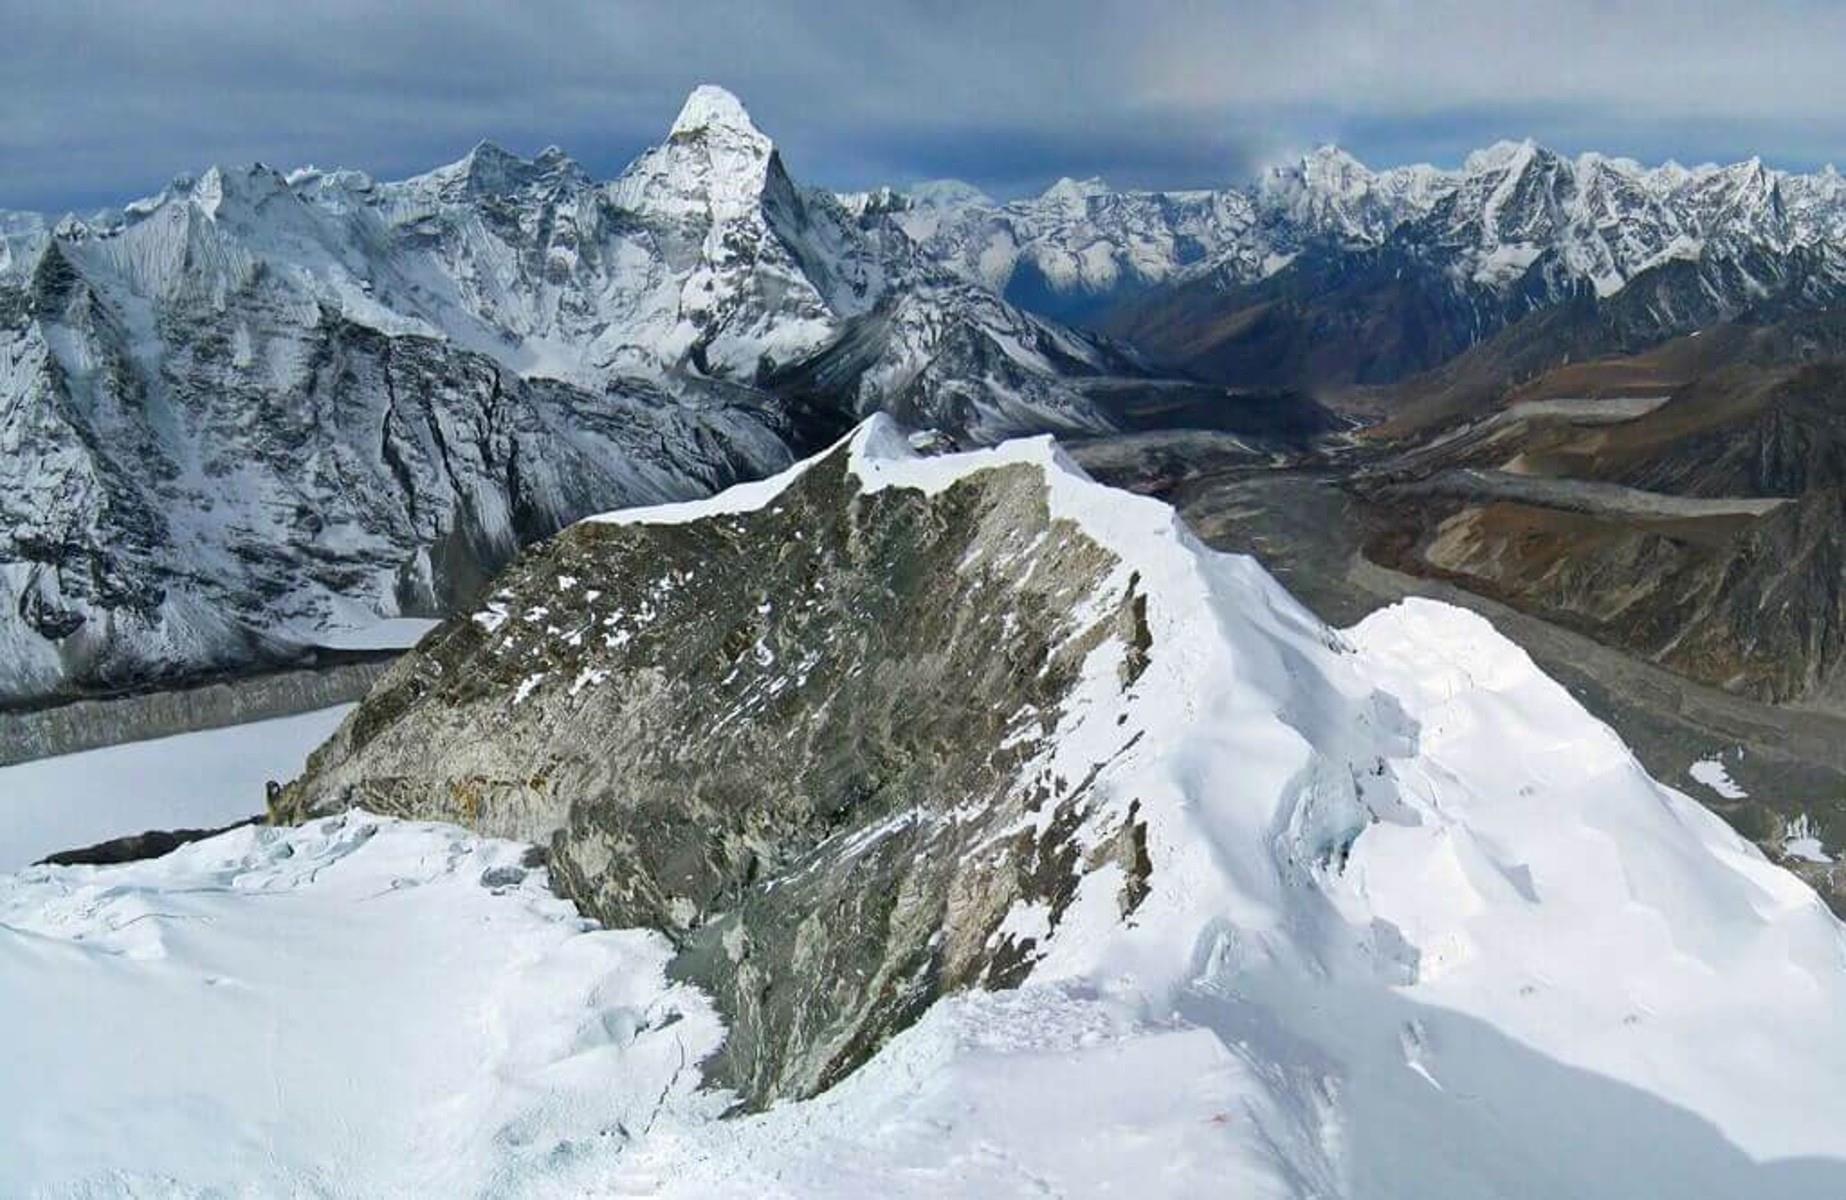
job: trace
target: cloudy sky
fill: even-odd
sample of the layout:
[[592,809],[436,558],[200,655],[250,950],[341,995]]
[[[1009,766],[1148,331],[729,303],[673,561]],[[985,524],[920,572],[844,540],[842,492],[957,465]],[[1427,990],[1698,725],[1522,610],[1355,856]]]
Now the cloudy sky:
[[1596,148],[1650,160],[1762,158],[1799,169],[1846,157],[1846,4],[1554,0],[1550,3],[1300,0],[1296,3],[886,0],[521,1],[185,0],[0,0],[0,208],[82,209],[155,191],[173,174],[218,162],[347,165],[394,177],[457,158],[482,137],[527,154],[555,142],[605,176],[662,133],[691,85],[719,81],[739,93],[802,179],[843,187],[956,175],[1003,195],[1038,189],[1061,174],[1100,174],[1122,185],[1203,185],[1245,178],[1263,164],[1320,141],[1336,140],[1372,163],[1455,162],[1471,146],[1528,135],[1568,152]]

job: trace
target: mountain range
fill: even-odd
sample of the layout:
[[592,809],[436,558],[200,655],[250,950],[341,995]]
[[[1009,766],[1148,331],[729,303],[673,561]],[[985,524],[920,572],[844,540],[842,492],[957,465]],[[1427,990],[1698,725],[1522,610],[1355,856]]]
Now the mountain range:
[[[1606,300],[1633,289],[1650,294],[1646,318],[1657,333],[1683,331],[1779,297],[1826,303],[1838,298],[1846,270],[1839,243],[1846,230],[1846,183],[1833,169],[1807,175],[1772,170],[1757,159],[1725,166],[1656,166],[1592,153],[1568,158],[1528,141],[1499,143],[1470,155],[1456,170],[1420,165],[1374,171],[1337,147],[1325,146],[1265,173],[1250,187],[1189,191],[1114,191],[1098,180],[1061,180],[1038,197],[1000,205],[962,189],[935,186],[883,200],[928,255],[1030,309],[1123,332],[1147,350],[1229,382],[1318,386],[1387,383],[1432,366],[1526,315],[1580,295]],[[1359,347],[1338,343],[1365,334]]]
[[1186,409],[1258,430],[1275,418],[1288,436],[1325,427],[1327,415],[1225,401],[1224,391],[1160,378],[1124,346],[1029,315],[927,260],[896,227],[859,219],[827,192],[799,186],[733,95],[708,86],[693,92],[663,142],[604,184],[553,148],[527,161],[485,143],[451,166],[393,184],[348,171],[214,168],[116,212],[55,221],[9,214],[0,230],[0,702],[19,704],[301,660],[343,629],[398,615],[434,615],[465,601],[518,546],[611,505],[692,497],[775,469],[874,410],[975,442],[1033,429],[1099,434]]
[[[1778,372],[1833,353],[1811,330],[1846,296],[1846,185],[1834,171],[1794,175],[1751,162],[1687,168],[1499,142],[1454,167],[1371,168],[1328,146],[1237,188],[1155,192],[1063,179],[1039,196],[1000,204],[956,182],[842,195],[799,184],[734,95],[706,86],[691,95],[663,141],[604,183],[553,147],[527,160],[485,143],[454,164],[396,183],[342,170],[221,167],[178,179],[154,197],[87,218],[0,214],[0,705],[19,707],[319,659],[351,629],[394,616],[437,616],[469,602],[516,549],[593,510],[692,497],[778,469],[876,410],[960,443],[1044,430],[1079,439],[1147,429],[1207,427],[1231,434],[1238,454],[1292,454],[1363,419],[1369,444],[1414,448],[1463,422],[1489,419],[1513,387],[1586,360],[1620,360],[1716,327],[1805,329],[1774,341]],[[1832,433],[1808,422],[1808,461],[1833,462]],[[1804,660],[1774,693],[1796,694],[1825,674]],[[1706,676],[1740,677],[1723,648],[1696,657]],[[1831,615],[1794,652],[1835,645]],[[1728,594],[1702,608],[1745,612]]]
[[[340,170],[215,167],[123,209],[82,218],[0,214],[0,723],[93,722],[123,741],[157,700],[195,720],[181,736],[1,766],[0,1047],[0,1192],[29,1194],[882,1195],[1839,1196],[1846,1146],[1837,1105],[1846,1058],[1846,639],[1845,202],[1835,175],[1635,163],[1503,142],[1450,169],[1372,170],[1328,147],[1239,189],[1127,193],[1076,180],[1007,204],[951,182],[843,195],[799,184],[734,95],[701,86],[660,143],[602,182],[554,148],[527,159],[485,143],[454,164],[398,182]],[[200,690],[108,698],[216,677],[239,694],[339,672],[233,677],[376,649],[386,625],[419,631],[407,653],[347,665],[370,688],[356,705],[199,732]]]

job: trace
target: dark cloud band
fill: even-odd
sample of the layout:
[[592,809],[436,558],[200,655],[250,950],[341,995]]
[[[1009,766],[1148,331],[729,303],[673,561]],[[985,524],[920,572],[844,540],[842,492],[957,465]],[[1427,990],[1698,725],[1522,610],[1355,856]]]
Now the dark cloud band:
[[1534,136],[1567,151],[1594,147],[1644,158],[1730,158],[1754,152],[1782,165],[1805,168],[1833,158],[1846,133],[1846,78],[1833,59],[1846,38],[1846,12],[1827,5],[1564,1],[1545,4],[1378,3],[1362,0],[1286,4],[1011,0],[1008,4],[689,0],[674,4],[557,0],[496,4],[170,0],[155,5],[0,0],[5,70],[0,72],[0,207],[81,208],[155,191],[172,173],[216,162],[335,163],[401,176],[453,158],[482,136],[528,152],[558,142],[603,176],[660,135],[690,85],[712,79],[740,93],[804,178],[845,187],[954,174],[1005,195],[1066,175],[1100,174],[1120,184],[1199,185],[1226,182],[1291,149],[1334,138],[1372,161],[1456,160],[1465,148],[1505,136]]

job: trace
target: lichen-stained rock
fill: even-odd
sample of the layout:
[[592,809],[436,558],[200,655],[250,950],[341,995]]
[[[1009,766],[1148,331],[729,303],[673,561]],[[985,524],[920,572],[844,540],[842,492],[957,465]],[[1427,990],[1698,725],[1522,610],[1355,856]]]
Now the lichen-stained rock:
[[[549,844],[554,885],[605,924],[665,929],[680,948],[674,971],[715,995],[731,1032],[707,1076],[757,1106],[827,1088],[947,991],[1020,983],[1089,874],[1107,869],[1116,912],[1129,916],[1148,892],[1149,856],[1133,798],[1094,795],[1096,773],[1140,735],[1095,702],[1133,689],[1160,645],[1152,643],[1140,578],[1072,522],[1052,517],[1043,468],[1021,461],[974,471],[937,490],[869,487],[854,468],[855,440],[774,482],[763,507],[675,521],[672,513],[576,525],[515,561],[482,611],[449,623],[398,664],[273,806],[278,821],[348,807],[453,820],[486,832]],[[1104,726],[1080,771],[1054,752],[1086,714]],[[857,438],[899,436],[881,420]]]

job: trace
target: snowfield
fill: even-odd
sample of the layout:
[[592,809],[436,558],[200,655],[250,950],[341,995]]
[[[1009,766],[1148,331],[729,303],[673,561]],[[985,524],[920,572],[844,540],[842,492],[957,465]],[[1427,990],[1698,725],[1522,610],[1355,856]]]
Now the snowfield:
[[691,1095],[697,1060],[721,1034],[702,998],[665,983],[666,942],[647,933],[594,931],[520,864],[525,848],[440,827],[389,823],[358,814],[291,830],[244,828],[148,863],[101,870],[36,868],[0,881],[0,1114],[0,1195],[471,1196],[542,1174],[573,1151],[643,1132],[663,1100],[709,1112],[718,1101]]
[[[665,978],[668,944],[650,932],[594,930],[549,894],[516,845],[355,812],[292,830],[243,829],[150,863],[0,875],[0,1194],[891,1196],[1586,1197],[1846,1196],[1846,932],[1812,892],[1684,795],[1649,778],[1618,739],[1477,615],[1411,600],[1336,633],[1301,608],[1253,561],[1205,550],[1162,504],[1095,486],[1043,438],[967,455],[919,459],[891,424],[876,418],[854,436],[852,468],[864,487],[945,488],[972,471],[1013,463],[1042,470],[1050,509],[1114,553],[1149,596],[1150,665],[1126,692],[1107,643],[1059,728],[1050,766],[1072,778],[1094,764],[1098,807],[1135,805],[1147,822],[1152,892],[1124,922],[1113,867],[1090,873],[1044,943],[1029,987],[943,1000],[841,1084],[815,1099],[721,1121],[727,1098],[698,1088],[697,1064],[723,1037],[708,1002]],[[773,502],[773,481],[710,502],[717,513]],[[616,519],[697,520],[698,506],[675,506]],[[1046,914],[1021,907],[1012,926],[1043,930]]]
[[353,706],[348,704],[293,716],[113,746],[0,767],[0,871],[16,870],[53,853],[152,830],[217,829],[263,812],[266,781],[289,779],[300,771],[309,752],[328,737]]

